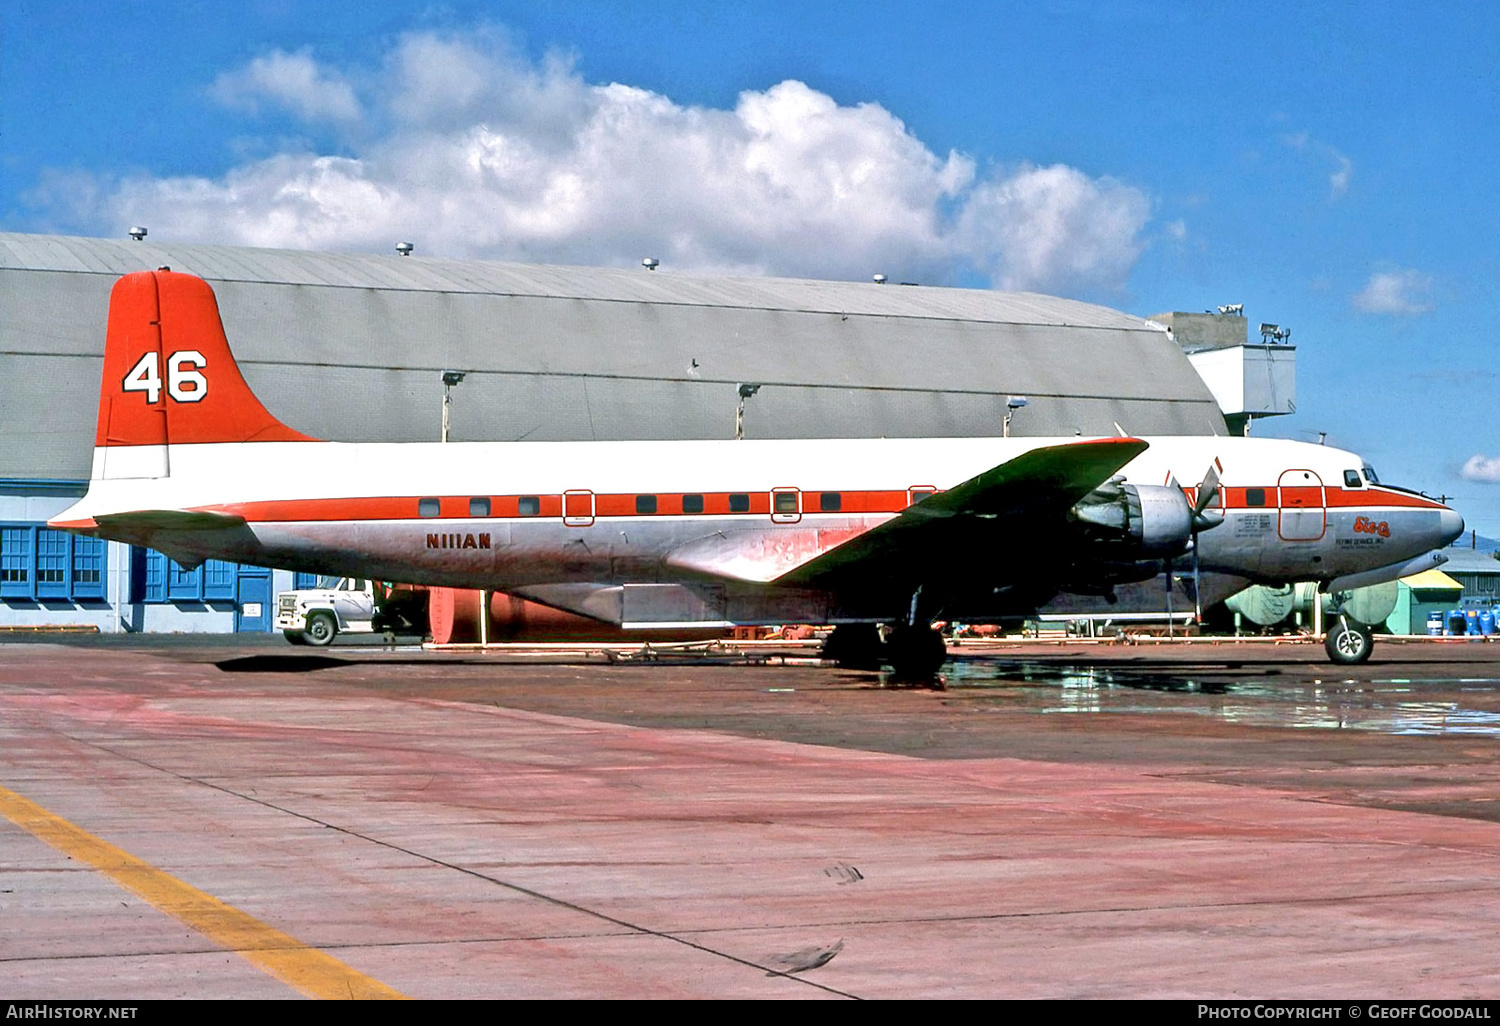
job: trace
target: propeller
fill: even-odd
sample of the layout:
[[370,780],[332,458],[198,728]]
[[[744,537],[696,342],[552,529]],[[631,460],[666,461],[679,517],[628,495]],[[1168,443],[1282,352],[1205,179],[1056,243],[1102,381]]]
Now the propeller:
[[[1201,574],[1199,534],[1220,525],[1224,519],[1222,513],[1212,512],[1207,509],[1217,498],[1220,492],[1219,473],[1220,466],[1216,458],[1196,488],[1195,500],[1191,508],[1190,544],[1191,544],[1195,610],[1195,622],[1201,622],[1203,614],[1201,595]],[[1172,595],[1172,561],[1169,557],[1166,562],[1167,611],[1169,622],[1169,636],[1171,631]],[[1173,487],[1181,488],[1174,474],[1169,480]]]

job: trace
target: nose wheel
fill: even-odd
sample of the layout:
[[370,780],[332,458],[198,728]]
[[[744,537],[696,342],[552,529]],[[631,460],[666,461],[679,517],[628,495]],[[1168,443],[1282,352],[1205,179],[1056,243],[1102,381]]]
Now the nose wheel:
[[1330,660],[1337,664],[1346,665],[1362,663],[1368,660],[1373,648],[1373,631],[1369,627],[1355,622],[1341,615],[1328,632],[1325,639],[1325,649]]

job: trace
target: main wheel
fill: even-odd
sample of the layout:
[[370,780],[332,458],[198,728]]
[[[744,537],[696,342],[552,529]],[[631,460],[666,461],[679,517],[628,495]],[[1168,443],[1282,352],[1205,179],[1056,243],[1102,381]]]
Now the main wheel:
[[1341,616],[1327,635],[1325,641],[1325,649],[1332,662],[1345,665],[1362,663],[1369,659],[1373,648],[1373,632],[1368,628]]
[[821,653],[823,659],[835,662],[840,668],[860,670],[878,670],[881,666],[884,646],[880,638],[878,626],[874,624],[845,624],[836,626],[824,644]]
[[895,628],[891,633],[886,646],[894,677],[905,680],[929,680],[935,677],[947,658],[946,644],[940,632],[924,626],[904,625]]
[[330,645],[338,634],[336,621],[331,613],[322,611],[308,614],[304,637],[307,643],[314,646],[322,647]]

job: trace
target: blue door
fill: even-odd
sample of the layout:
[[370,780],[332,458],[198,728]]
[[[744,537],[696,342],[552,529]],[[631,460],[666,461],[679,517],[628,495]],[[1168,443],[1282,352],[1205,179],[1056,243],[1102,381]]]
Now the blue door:
[[236,589],[236,619],[235,628],[237,632],[270,632],[272,623],[271,573],[268,569],[241,565],[238,569]]

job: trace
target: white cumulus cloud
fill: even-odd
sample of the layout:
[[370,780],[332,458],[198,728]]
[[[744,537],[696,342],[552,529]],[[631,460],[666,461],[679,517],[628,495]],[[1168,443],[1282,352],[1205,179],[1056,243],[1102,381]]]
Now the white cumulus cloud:
[[272,100],[305,121],[360,119],[343,155],[286,152],[240,165],[219,177],[133,177],[98,187],[86,213],[102,224],[147,223],[160,239],[314,249],[387,251],[399,238],[416,241],[419,254],[558,262],[625,264],[650,254],[672,269],[864,279],[875,271],[936,284],[982,275],[999,288],[1111,293],[1122,289],[1142,249],[1150,202],[1135,186],[1063,165],[980,168],[958,151],[936,154],[877,103],[844,104],[797,80],[742,93],[731,110],[689,105],[629,84],[590,84],[562,57],[533,62],[512,52],[501,32],[480,30],[460,34],[416,33],[400,38],[375,69],[323,68],[310,54],[274,52],[218,79],[215,94],[237,104]]
[[276,50],[252,61],[243,69],[218,75],[210,90],[211,94],[227,105],[256,110],[261,101],[268,101],[310,121],[320,120],[349,121],[360,117],[361,109],[353,87],[340,76],[320,67],[307,51],[292,54]]
[[1434,307],[1425,299],[1432,285],[1431,276],[1418,271],[1409,269],[1377,272],[1372,274],[1365,288],[1351,298],[1356,309],[1362,312],[1376,314],[1411,315],[1429,311]]
[[1500,457],[1488,457],[1477,453],[1465,463],[1461,470],[1461,475],[1464,479],[1477,482],[1500,484]]

